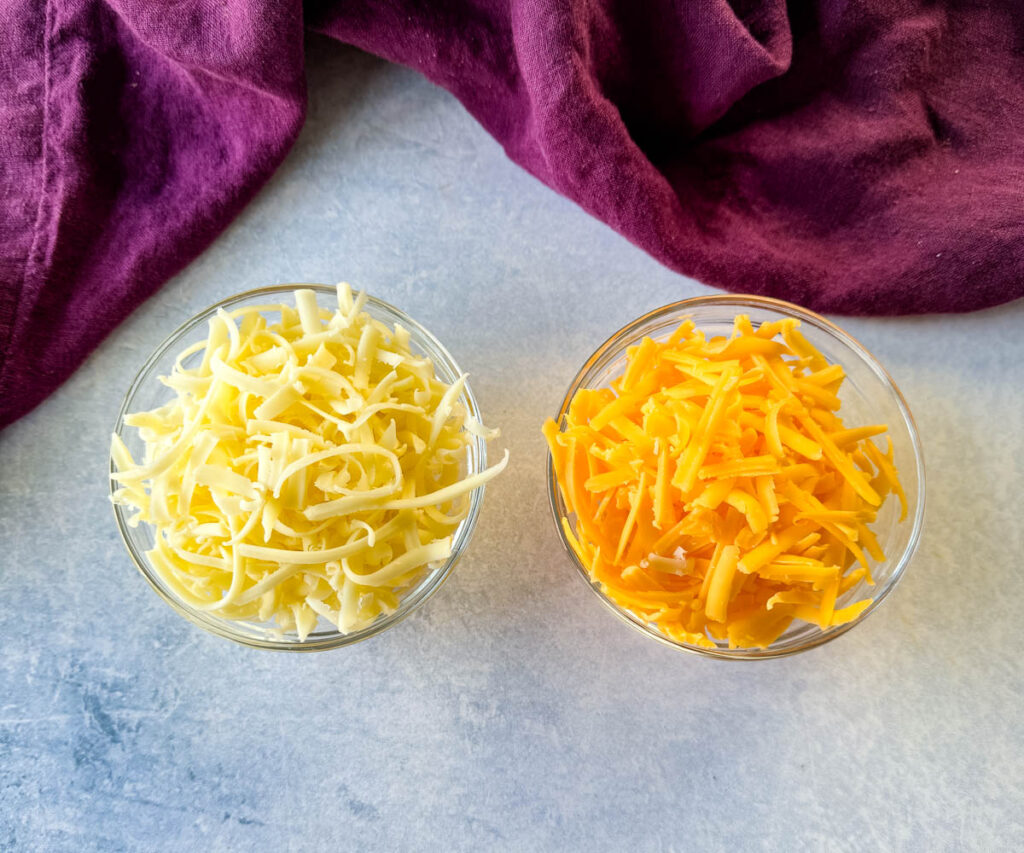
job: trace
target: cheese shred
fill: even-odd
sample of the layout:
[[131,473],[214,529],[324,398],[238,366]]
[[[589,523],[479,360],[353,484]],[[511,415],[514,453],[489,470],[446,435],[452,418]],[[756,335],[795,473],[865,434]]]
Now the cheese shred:
[[272,621],[279,633],[294,632],[304,641],[323,619],[344,634],[359,630],[398,608],[402,595],[451,557],[454,535],[469,511],[469,495],[505,468],[509,457],[475,475],[465,473],[470,444],[497,436],[472,417],[461,403],[466,376],[448,386],[438,378],[430,360],[411,351],[409,331],[385,326],[362,310],[367,297],[340,283],[335,313],[321,308],[312,289],[295,291],[295,306],[251,306],[212,316],[206,341],[183,352],[163,382],[177,396],[159,409],[126,417],[142,439],[144,458],[137,464],[119,435],[112,438],[116,503],[136,510],[129,524],[152,523],[155,543],[146,556],[161,579],[188,606],[233,620]]
[[856,619],[872,599],[836,602],[863,582],[871,585],[870,560],[884,561],[883,551],[870,528],[888,495],[896,494],[905,518],[907,505],[889,443],[884,451],[871,440],[888,431],[885,425],[845,427],[839,415],[843,367],[829,362],[801,333],[794,318],[754,326],[747,315],[738,315],[730,338],[708,338],[688,320],[662,342],[646,338],[628,350],[625,371],[606,388],[577,390],[561,426],[549,418],[543,429],[568,515],[561,521],[571,548],[609,599],[672,639],[703,647],[766,648],[799,619],[825,630]]

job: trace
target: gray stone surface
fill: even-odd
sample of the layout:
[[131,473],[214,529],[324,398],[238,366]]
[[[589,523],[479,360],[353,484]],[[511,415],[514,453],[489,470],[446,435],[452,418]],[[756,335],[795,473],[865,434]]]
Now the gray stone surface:
[[[927,454],[929,508],[923,546],[902,584],[877,614],[837,642],[792,659],[746,664],[707,661],[663,648],[614,620],[575,576],[560,547],[546,505],[540,422],[556,408],[577,366],[611,332],[646,309],[709,289],[670,272],[514,166],[455,101],[414,74],[351,51],[316,41],[310,48],[311,116],[296,149],[268,187],[211,249],[135,313],[48,402],[0,435],[0,849],[7,850],[736,850],[1006,850],[1023,848],[1021,603],[1024,311],[1023,303],[968,316],[840,321],[889,367],[916,414]],[[118,538],[105,492],[108,433],[125,387],[156,342],[183,320],[224,295],[268,283],[343,277],[398,305],[436,332],[468,371],[489,422],[502,428],[512,465],[489,489],[476,536],[454,576],[424,608],[393,631],[352,648],[310,656],[257,652],[205,634],[170,611],[134,571]]]

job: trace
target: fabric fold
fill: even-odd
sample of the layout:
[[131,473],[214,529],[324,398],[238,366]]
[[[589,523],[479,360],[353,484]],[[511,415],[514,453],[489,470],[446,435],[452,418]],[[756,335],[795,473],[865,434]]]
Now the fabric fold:
[[785,298],[822,312],[891,314],[973,310],[1024,296],[1024,3],[935,5],[925,0],[816,0],[788,4],[782,0],[466,0],[424,4],[406,0],[261,0],[149,2],[143,0],[11,0],[0,8],[0,377],[0,428],[29,410],[62,382],[115,325],[211,242],[275,171],[299,133],[305,110],[303,55],[304,27],[410,67],[452,92],[518,164],[675,270],[719,287]]

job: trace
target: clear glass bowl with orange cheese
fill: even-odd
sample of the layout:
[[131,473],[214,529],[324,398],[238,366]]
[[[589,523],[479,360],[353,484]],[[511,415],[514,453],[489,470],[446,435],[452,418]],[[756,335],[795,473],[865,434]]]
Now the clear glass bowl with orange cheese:
[[583,365],[567,392],[557,417],[547,422],[549,497],[561,540],[580,575],[614,613],[649,636],[677,648],[719,658],[762,659],[804,651],[841,635],[872,612],[897,584],[918,545],[923,521],[924,471],[919,436],[906,403],[889,375],[864,347],[828,320],[791,304],[767,298],[728,295],[683,300],[646,314],[613,335]]
[[278,285],[229,297],[192,318],[159,346],[137,375],[118,412],[111,448],[111,495],[117,524],[133,562],[162,598],[183,616],[212,633],[257,648],[312,652],[354,643],[397,624],[430,597],[448,577],[470,540],[480,509],[484,483],[504,468],[508,457],[487,468],[485,443],[498,432],[485,428],[467,380],[443,345],[416,321],[393,306],[343,285]]

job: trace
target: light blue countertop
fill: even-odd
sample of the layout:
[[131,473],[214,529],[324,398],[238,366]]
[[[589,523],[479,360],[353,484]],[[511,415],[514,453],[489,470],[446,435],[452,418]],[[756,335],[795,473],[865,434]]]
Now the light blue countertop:
[[[409,71],[318,40],[310,45],[310,115],[301,139],[275,178],[213,247],[136,312],[49,401],[0,435],[0,850],[836,850],[1024,850],[1024,656],[1021,652],[1024,302],[972,315],[839,320],[887,365],[917,417],[926,455],[928,511],[922,547],[897,591],[864,624],[827,646],[789,659],[743,664],[704,660],[663,647],[616,621],[573,574],[548,513],[540,423],[556,408],[579,364],[613,331],[649,308],[710,290],[663,267],[516,167],[452,98]],[[231,293],[270,283],[342,279],[361,285],[421,320],[468,371],[485,414],[511,452],[510,468],[488,487],[480,524],[463,562],[440,592],[401,626],[358,646],[312,656],[251,651],[200,631],[172,612],[135,571],[117,534],[106,496],[108,435],[124,390],[156,342],[197,311]]]

